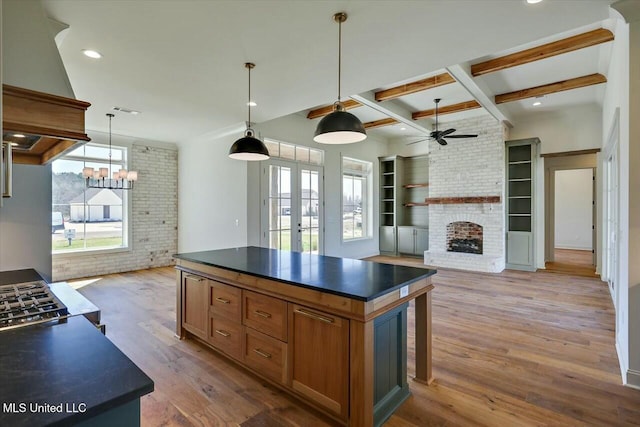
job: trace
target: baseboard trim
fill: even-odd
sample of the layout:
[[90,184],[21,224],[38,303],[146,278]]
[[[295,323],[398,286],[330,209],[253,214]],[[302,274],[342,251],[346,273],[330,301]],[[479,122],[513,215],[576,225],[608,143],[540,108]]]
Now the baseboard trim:
[[635,370],[631,369],[627,369],[626,381],[626,385],[629,387],[640,390],[640,371]]
[[623,385],[627,385],[627,377],[626,373],[627,369],[624,359],[622,358],[622,354],[618,340],[616,335],[615,345],[616,351],[618,358],[621,377]]

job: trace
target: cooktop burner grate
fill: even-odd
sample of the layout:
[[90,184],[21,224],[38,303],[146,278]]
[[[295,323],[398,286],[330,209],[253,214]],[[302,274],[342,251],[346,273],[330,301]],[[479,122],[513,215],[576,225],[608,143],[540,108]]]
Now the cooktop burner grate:
[[0,286],[0,330],[1,330],[62,318],[68,314],[66,307],[53,294],[50,290],[48,285],[43,281],[30,282]]

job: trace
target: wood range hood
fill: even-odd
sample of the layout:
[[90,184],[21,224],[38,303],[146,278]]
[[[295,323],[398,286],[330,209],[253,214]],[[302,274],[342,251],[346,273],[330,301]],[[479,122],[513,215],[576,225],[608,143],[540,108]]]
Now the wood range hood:
[[[2,120],[3,136],[3,142],[12,143],[13,163],[40,165],[46,164],[90,140],[85,131],[85,112],[91,104],[87,102],[3,84],[3,96],[2,100],[3,114]],[[14,135],[24,135],[18,138]]]

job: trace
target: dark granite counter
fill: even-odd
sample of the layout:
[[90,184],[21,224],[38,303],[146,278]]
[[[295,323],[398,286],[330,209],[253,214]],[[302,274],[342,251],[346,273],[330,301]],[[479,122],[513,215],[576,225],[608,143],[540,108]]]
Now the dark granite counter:
[[25,269],[21,270],[1,271],[0,274],[0,285],[5,285],[33,281],[44,280],[42,276],[34,269]]
[[418,268],[351,259],[276,250],[257,247],[256,246],[188,253],[174,254],[175,258],[261,277],[354,299],[368,301],[414,282],[435,274],[436,270]]
[[[0,425],[13,426],[73,425],[128,404],[153,391],[154,387],[153,381],[130,360],[93,325],[82,316],[68,318],[64,323],[52,322],[3,331],[0,335],[0,376],[2,380],[0,387]],[[41,412],[31,412],[39,407]]]

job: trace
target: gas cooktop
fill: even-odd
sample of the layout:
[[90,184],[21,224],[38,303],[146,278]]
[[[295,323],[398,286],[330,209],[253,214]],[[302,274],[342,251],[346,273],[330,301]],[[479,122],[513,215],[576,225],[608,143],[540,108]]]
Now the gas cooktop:
[[47,284],[43,281],[27,282],[0,286],[0,331],[17,327],[54,320],[58,320],[66,318],[68,314],[67,308],[54,295]]

